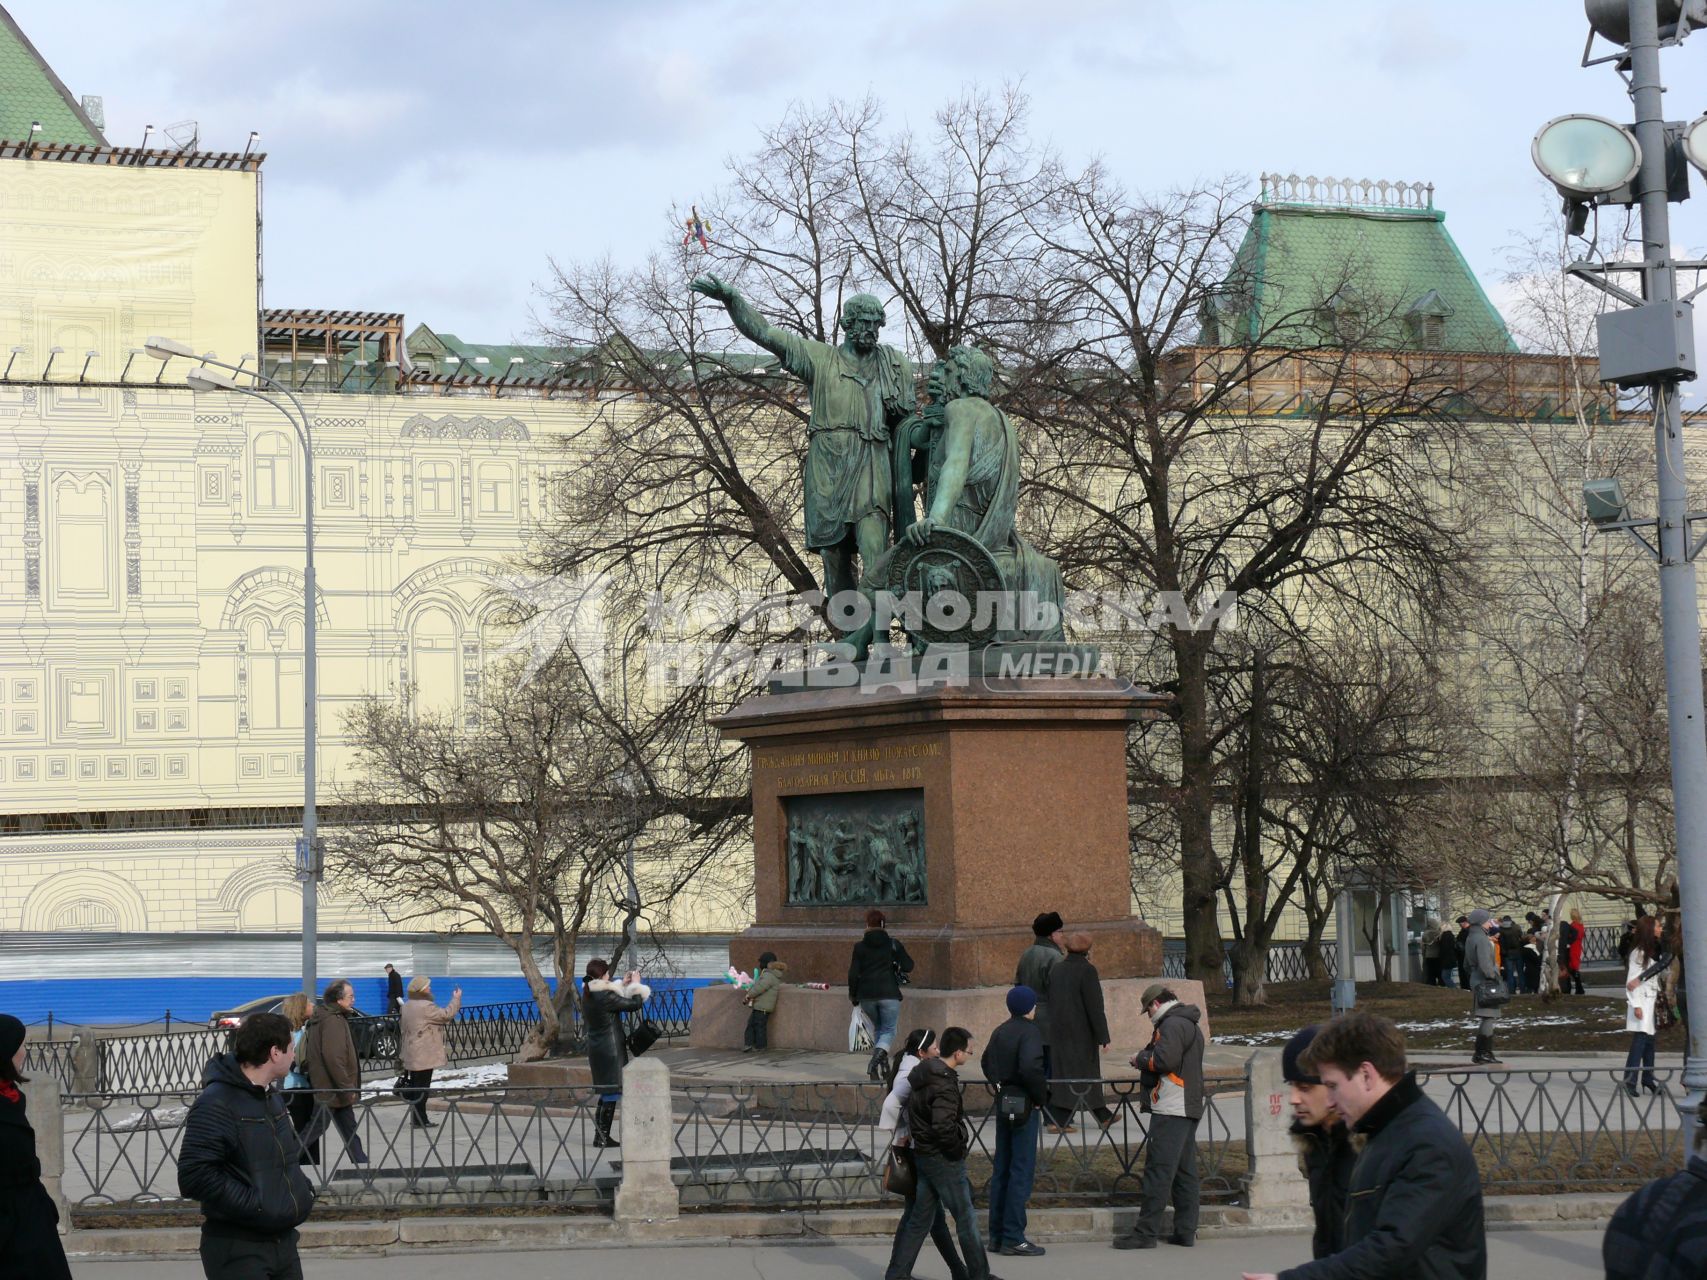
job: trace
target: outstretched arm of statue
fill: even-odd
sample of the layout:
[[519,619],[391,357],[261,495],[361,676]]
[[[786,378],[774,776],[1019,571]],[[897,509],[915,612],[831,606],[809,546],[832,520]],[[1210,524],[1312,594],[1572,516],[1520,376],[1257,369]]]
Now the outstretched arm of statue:
[[785,360],[789,357],[787,333],[769,324],[735,287],[714,274],[706,274],[693,279],[690,288],[724,305],[737,329],[751,340]]
[[969,415],[955,412],[955,404],[950,404],[944,413],[943,462],[931,491],[929,509],[925,518],[911,525],[905,536],[916,545],[923,545],[935,528],[946,524],[963,492],[970,466],[972,446],[972,427]]

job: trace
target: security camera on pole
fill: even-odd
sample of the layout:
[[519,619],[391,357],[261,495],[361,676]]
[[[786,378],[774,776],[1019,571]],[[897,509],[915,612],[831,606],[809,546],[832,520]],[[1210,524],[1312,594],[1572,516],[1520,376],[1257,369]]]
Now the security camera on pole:
[[[1658,512],[1653,519],[1629,519],[1619,486],[1603,480],[1585,486],[1590,520],[1602,531],[1624,530],[1648,548],[1659,563],[1679,890],[1686,971],[1699,984],[1707,982],[1707,729],[1704,724],[1700,629],[1694,561],[1707,539],[1691,537],[1691,524],[1707,514],[1688,512],[1679,384],[1697,377],[1691,300],[1702,288],[1677,296],[1677,270],[1707,270],[1707,263],[1672,259],[1668,203],[1688,197],[1688,165],[1707,170],[1707,126],[1664,120],[1659,49],[1678,44],[1697,28],[1707,27],[1707,0],[1585,0],[1590,29],[1583,66],[1612,63],[1626,81],[1636,114],[1631,129],[1596,116],[1570,115],[1551,121],[1537,134],[1531,151],[1536,164],[1564,196],[1568,230],[1580,235],[1592,210],[1602,205],[1637,206],[1641,214],[1642,262],[1577,262],[1566,269],[1625,305],[1597,318],[1600,379],[1623,388],[1646,388],[1652,398],[1658,474]],[[1689,1002],[1690,1055],[1686,1058],[1680,1107],[1691,1117],[1707,1086],[1707,998]],[[1640,273],[1640,295],[1615,282],[1619,273]],[[1614,53],[1592,58],[1596,35],[1619,47]]]

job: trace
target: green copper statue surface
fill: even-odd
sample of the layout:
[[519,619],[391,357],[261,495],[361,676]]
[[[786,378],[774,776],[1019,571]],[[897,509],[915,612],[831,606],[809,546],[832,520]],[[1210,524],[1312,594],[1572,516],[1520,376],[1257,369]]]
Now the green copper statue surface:
[[783,367],[806,382],[810,393],[810,426],[804,478],[806,546],[821,553],[825,571],[824,589],[829,595],[857,589],[856,553],[861,567],[869,567],[887,548],[894,501],[892,485],[890,431],[912,411],[916,399],[913,374],[904,355],[876,340],[886,317],[880,302],[868,293],[851,296],[842,307],[843,343],[833,346],[769,324],[734,287],[712,274],[694,279],[691,288],[725,305],[737,330],[781,359]]

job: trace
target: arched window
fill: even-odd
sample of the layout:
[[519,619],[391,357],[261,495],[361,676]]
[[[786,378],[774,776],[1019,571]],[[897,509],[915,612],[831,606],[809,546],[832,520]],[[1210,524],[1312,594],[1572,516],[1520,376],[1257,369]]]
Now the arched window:
[[259,932],[296,931],[302,928],[302,898],[300,889],[286,884],[277,883],[266,885],[248,894],[242,901],[238,914],[238,929],[244,933]]
[[281,626],[260,615],[251,615],[244,624],[247,700],[247,725],[250,730],[301,729],[303,720],[303,627],[299,617],[288,617]]
[[87,897],[64,902],[56,907],[50,917],[49,931],[95,931],[112,932],[118,929],[117,911],[111,903],[99,898]]
[[413,705],[417,712],[453,712],[459,704],[461,688],[461,667],[459,647],[459,630],[455,618],[445,609],[437,606],[425,609],[417,615],[411,628],[411,644],[412,656],[410,678],[413,688]]
[[456,508],[454,467],[449,461],[434,460],[421,463],[418,472],[417,497],[417,508],[420,514],[446,516],[453,514]]
[[253,448],[253,481],[251,489],[253,506],[256,511],[291,511],[294,507],[294,477],[295,449],[289,438],[281,432],[266,432],[257,436]]

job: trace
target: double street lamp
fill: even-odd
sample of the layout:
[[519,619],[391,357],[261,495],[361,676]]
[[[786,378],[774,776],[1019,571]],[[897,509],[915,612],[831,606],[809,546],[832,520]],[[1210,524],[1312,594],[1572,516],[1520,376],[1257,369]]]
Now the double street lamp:
[[[300,401],[289,388],[262,373],[196,353],[188,345],[166,337],[148,337],[144,348],[149,355],[164,362],[175,357],[199,362],[184,378],[191,390],[230,392],[261,400],[284,414],[298,437],[304,461],[305,567],[303,597],[304,629],[304,797],[302,835],[296,843],[296,870],[302,885],[302,989],[312,1003],[317,994],[317,885],[323,874],[324,843],[317,835],[316,799],[317,681],[316,612],[317,600],[314,557],[314,474],[311,423]],[[253,380],[254,386],[238,383],[235,374]]]

